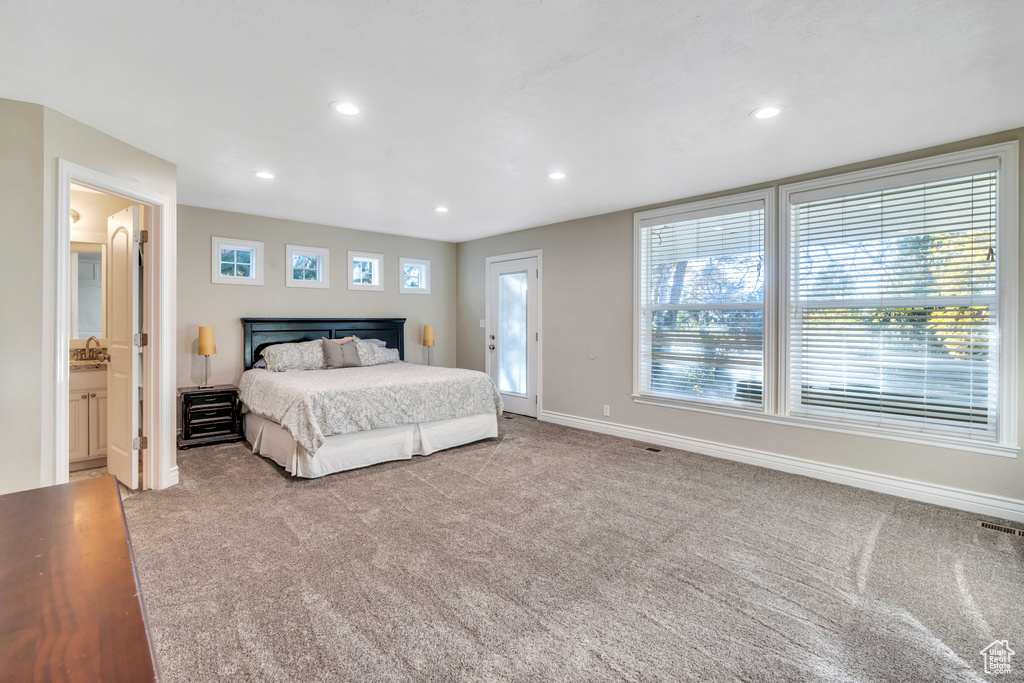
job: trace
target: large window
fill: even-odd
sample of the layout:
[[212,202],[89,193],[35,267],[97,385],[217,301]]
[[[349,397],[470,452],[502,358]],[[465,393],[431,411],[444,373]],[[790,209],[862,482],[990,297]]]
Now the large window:
[[1005,455],[1017,453],[1018,152],[1016,143],[1008,143],[780,186],[768,190],[635,214],[635,401],[709,412],[729,412],[752,419]]
[[790,412],[913,429],[943,430],[995,439],[999,410],[999,320],[997,255],[1002,248],[997,227],[998,167],[994,161],[950,167],[937,175],[933,170],[888,178],[881,189],[865,189],[859,182],[790,196],[791,250],[790,287]]
[[638,214],[637,229],[639,312],[638,394],[642,396],[689,400],[758,408],[763,404],[765,256],[764,248],[766,196],[765,192]]

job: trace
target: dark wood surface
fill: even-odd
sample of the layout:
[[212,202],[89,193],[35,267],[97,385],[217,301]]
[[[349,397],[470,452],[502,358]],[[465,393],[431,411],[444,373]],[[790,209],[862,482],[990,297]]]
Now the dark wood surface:
[[241,404],[238,397],[238,388],[233,385],[218,385],[211,387],[183,387],[178,389],[181,413],[181,430],[177,439],[178,449],[185,449],[196,446],[239,441],[243,439],[241,412]]
[[243,318],[244,342],[244,364],[247,371],[259,360],[263,348],[274,344],[300,342],[323,338],[336,339],[348,336],[357,336],[364,339],[376,338],[386,342],[388,347],[399,350],[400,359],[404,360],[404,330],[405,318]]
[[158,674],[116,479],[109,476],[0,496],[0,681],[157,681]]

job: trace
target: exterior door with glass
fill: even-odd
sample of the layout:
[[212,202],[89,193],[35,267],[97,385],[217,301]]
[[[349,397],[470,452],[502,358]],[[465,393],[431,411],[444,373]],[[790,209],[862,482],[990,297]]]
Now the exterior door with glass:
[[506,412],[537,417],[538,351],[539,334],[538,301],[539,264],[537,256],[503,261],[488,262],[487,285],[488,308],[487,333],[487,368],[501,395]]

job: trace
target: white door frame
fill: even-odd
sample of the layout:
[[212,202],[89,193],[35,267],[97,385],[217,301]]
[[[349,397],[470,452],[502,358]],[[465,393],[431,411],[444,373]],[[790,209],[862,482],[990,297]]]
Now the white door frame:
[[[484,347],[486,352],[487,336],[490,332],[491,316],[491,299],[489,271],[490,264],[526,258],[536,257],[538,266],[537,287],[537,330],[538,334],[537,349],[537,383],[536,387],[537,405],[537,417],[539,421],[543,406],[543,345],[544,341],[543,322],[543,249],[538,249],[509,254],[485,257],[485,332]],[[485,353],[485,373],[491,376],[491,353]]]
[[[50,407],[43,405],[42,434],[43,451],[41,485],[67,483],[69,475],[68,428],[70,277],[70,195],[72,183],[128,199],[145,207],[151,237],[144,252],[143,329],[150,339],[143,363],[143,432],[148,438],[148,448],[143,451],[142,489],[161,489],[177,484],[177,467],[170,466],[175,447],[175,378],[176,206],[169,196],[58,158],[57,211],[52,225],[43,228],[53,231],[53,240],[44,239],[44,265],[53,264],[52,278],[44,278],[44,288],[53,287],[54,317],[44,316],[44,338],[52,338],[53,390]],[[46,446],[53,444],[49,455]]]

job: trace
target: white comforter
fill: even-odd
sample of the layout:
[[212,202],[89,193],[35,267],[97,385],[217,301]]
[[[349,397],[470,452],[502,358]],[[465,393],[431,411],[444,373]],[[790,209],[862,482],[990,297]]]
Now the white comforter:
[[502,402],[494,384],[488,375],[477,371],[434,367],[399,362],[378,366],[322,370],[276,372],[260,369],[245,371],[240,382],[240,398],[248,410],[282,425],[309,454],[315,454],[326,436],[490,413],[501,413]]

